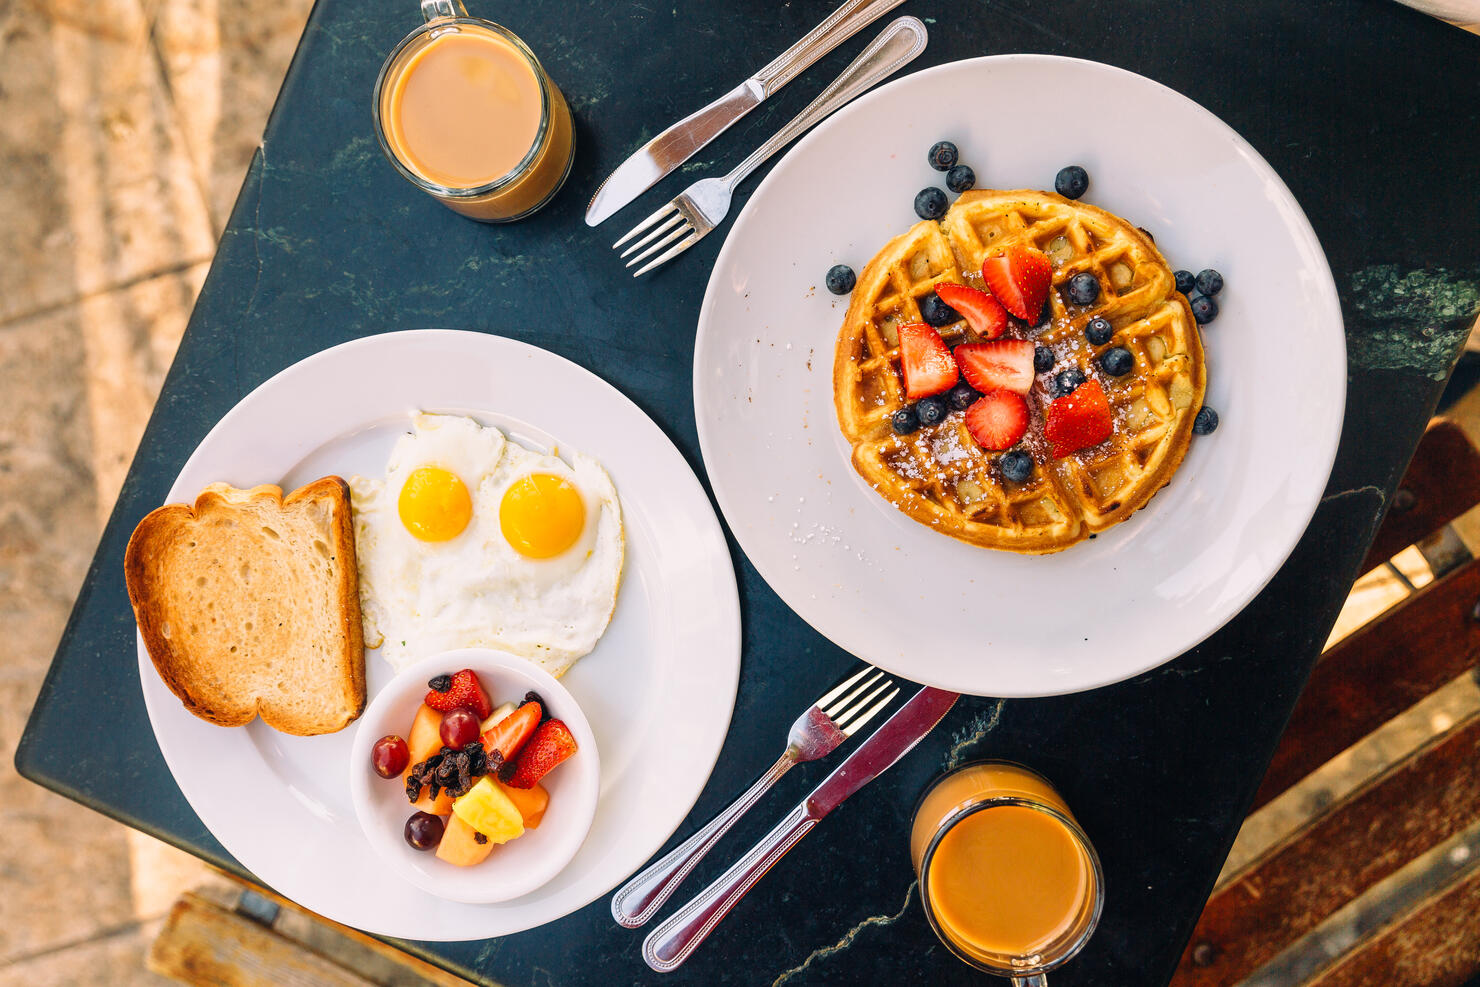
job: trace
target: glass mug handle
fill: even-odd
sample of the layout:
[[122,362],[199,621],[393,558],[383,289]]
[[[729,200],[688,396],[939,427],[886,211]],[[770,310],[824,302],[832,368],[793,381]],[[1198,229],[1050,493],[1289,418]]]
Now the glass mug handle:
[[429,22],[441,18],[461,17],[465,18],[469,16],[462,0],[421,0],[421,8],[424,19]]

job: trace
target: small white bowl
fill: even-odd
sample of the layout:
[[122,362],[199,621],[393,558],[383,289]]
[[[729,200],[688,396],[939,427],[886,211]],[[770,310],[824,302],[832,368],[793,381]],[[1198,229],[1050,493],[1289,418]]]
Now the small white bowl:
[[[427,658],[401,672],[377,694],[360,718],[350,757],[350,786],[356,814],[369,842],[392,869],[424,891],[454,901],[477,904],[508,901],[538,889],[563,869],[577,852],[591,827],[598,797],[600,769],[596,744],[587,719],[569,692],[547,673],[523,658],[490,649],[461,649]],[[427,680],[441,674],[452,674],[466,667],[475,671],[495,708],[508,700],[516,703],[531,689],[545,700],[549,714],[568,725],[579,751],[540,782],[549,794],[549,806],[538,827],[495,849],[485,861],[472,867],[455,866],[436,857],[435,850],[418,851],[403,838],[405,822],[412,812],[399,778],[382,779],[372,767],[371,750],[378,739],[389,734],[405,737],[428,690]]]

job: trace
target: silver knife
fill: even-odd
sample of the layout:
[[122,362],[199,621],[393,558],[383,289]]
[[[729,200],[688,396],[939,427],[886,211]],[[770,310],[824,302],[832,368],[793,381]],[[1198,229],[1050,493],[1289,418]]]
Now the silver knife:
[[598,188],[586,211],[586,223],[593,227],[604,221],[672,171],[760,103],[846,39],[904,1],[902,0],[848,0],[792,47],[727,94],[661,132],[622,163]]
[[900,759],[937,725],[960,697],[955,693],[926,687],[904,704],[769,833],[712,884],[655,929],[643,942],[643,958],[654,971],[669,972],[681,965],[732,908],[784,854],[833,809]]

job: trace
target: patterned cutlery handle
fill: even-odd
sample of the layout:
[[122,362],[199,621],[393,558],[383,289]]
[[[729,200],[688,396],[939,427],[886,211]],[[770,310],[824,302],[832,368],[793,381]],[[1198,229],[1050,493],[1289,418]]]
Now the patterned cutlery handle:
[[767,98],[823,56],[864,27],[904,1],[902,0],[848,0],[800,40],[755,74],[754,79],[759,82]]
[[640,872],[618,890],[611,902],[612,915],[619,924],[628,928],[638,928],[647,922],[662,906],[696,865],[741,816],[796,763],[796,752],[790,748],[739,797],[703,827],[669,853]]
[[654,930],[643,942],[643,959],[657,972],[669,972],[682,964],[734,906],[786,852],[800,840],[819,820],[808,815],[808,805],[805,801],[794,808],[774,829],[716,881]]

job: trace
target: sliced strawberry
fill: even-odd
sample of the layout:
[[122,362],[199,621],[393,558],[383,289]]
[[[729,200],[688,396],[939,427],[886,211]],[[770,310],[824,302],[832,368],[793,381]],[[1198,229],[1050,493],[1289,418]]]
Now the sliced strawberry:
[[575,753],[579,747],[563,720],[551,719],[542,724],[524,747],[507,778],[501,769],[499,778],[511,787],[528,789],[537,783],[552,769]]
[[912,401],[944,392],[956,384],[959,373],[949,348],[935,329],[923,323],[914,323],[898,327],[900,356],[907,398]]
[[1103,441],[1112,435],[1113,428],[1113,415],[1104,391],[1098,381],[1091,380],[1079,385],[1072,393],[1054,401],[1048,408],[1045,424],[1045,436],[1052,445],[1054,456],[1060,458]]
[[1033,247],[1014,245],[1003,252],[984,259],[981,276],[995,298],[1014,316],[1035,324],[1047,298],[1052,276],[1051,263],[1045,254]]
[[1034,360],[1035,344],[1025,340],[996,340],[989,342],[959,345],[954,351],[954,357],[967,382],[980,393],[1002,388],[1026,396],[1035,380]]
[[492,704],[472,669],[463,669],[451,676],[438,676],[429,681],[430,688],[425,698],[425,704],[435,710],[445,713],[460,707],[467,707],[475,713],[480,721],[487,718],[492,712]]
[[966,285],[950,283],[937,284],[936,293],[940,299],[965,318],[973,330],[986,339],[997,339],[1008,326],[1007,312],[997,300],[990,295]]
[[490,757],[496,749],[504,762],[512,761],[535,732],[542,718],[542,705],[537,702],[526,702],[482,735],[483,744]]
[[964,422],[967,429],[982,448],[989,450],[1005,450],[1016,444],[1025,434],[1029,419],[1027,407],[1023,397],[1013,391],[998,389],[984,394],[965,411]]

